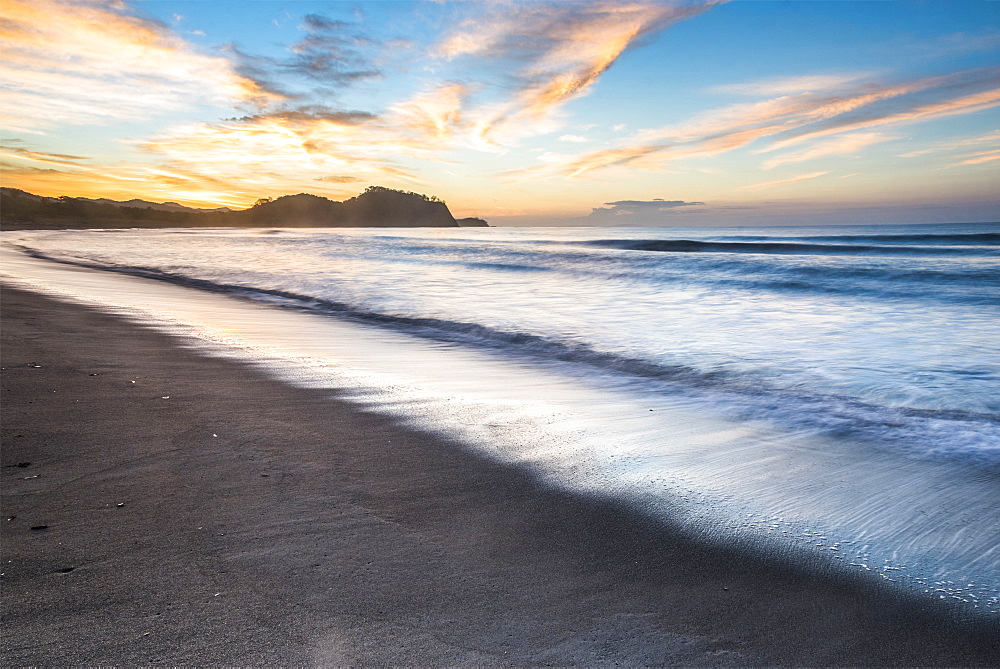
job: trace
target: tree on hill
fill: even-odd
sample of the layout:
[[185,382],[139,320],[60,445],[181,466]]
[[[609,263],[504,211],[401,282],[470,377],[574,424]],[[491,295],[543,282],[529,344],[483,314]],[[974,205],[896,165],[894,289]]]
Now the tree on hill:
[[346,225],[363,225],[383,227],[456,227],[457,223],[444,202],[435,197],[378,186],[370,186],[359,195],[344,201],[349,221]]

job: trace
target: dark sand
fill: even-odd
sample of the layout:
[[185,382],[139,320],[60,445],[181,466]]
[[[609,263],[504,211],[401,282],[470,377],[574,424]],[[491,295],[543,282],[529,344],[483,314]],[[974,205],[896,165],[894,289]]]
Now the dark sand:
[[997,624],[955,624],[943,608],[916,606],[876,584],[844,581],[693,543],[620,507],[549,490],[524,471],[498,465],[440,439],[400,427],[384,417],[365,414],[323,392],[290,388],[236,362],[207,358],[171,338],[100,313],[16,290],[3,291],[2,645],[4,665],[125,664],[396,664],[975,665],[1000,665]]

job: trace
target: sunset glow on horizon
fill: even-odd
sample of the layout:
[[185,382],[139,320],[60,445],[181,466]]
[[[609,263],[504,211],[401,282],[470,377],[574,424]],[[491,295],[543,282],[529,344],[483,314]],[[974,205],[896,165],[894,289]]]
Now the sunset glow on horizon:
[[982,0],[937,2],[790,2],[699,0],[612,2],[239,2],[7,0],[0,7],[2,23],[2,184],[42,195],[170,201],[197,207],[247,207],[259,198],[306,192],[343,200],[374,184],[443,198],[456,216],[482,216],[494,224],[661,225],[978,222],[1000,220],[1000,3]]

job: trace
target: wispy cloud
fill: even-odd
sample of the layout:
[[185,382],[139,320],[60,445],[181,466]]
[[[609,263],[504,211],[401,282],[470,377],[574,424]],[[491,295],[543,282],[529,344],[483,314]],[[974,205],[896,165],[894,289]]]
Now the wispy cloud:
[[182,174],[195,181],[202,175],[225,175],[235,183],[235,192],[245,193],[250,202],[262,193],[279,192],[302,178],[332,185],[360,182],[391,184],[420,182],[417,174],[408,164],[446,163],[445,153],[460,143],[467,126],[460,109],[467,90],[463,84],[448,83],[393,106],[380,115],[356,111],[340,111],[307,106],[296,109],[275,111],[210,123],[201,123],[182,126],[135,144],[138,149],[165,162],[173,175]]
[[1000,68],[982,68],[928,78],[888,89],[889,95],[880,95],[860,105],[852,106],[850,114],[841,113],[821,118],[815,124],[802,126],[789,133],[771,148],[776,149],[828,135],[886,125],[903,125],[986,110],[1000,105]]
[[[5,145],[0,152],[12,164],[4,169],[6,182],[28,190],[42,182],[47,190],[72,183],[72,192],[111,197],[123,192],[142,192],[148,197],[195,203],[217,203],[229,206],[244,206],[265,195],[276,195],[300,191],[307,180],[316,184],[312,191],[333,196],[353,195],[359,182],[397,184],[417,182],[414,174],[399,162],[407,156],[433,155],[432,148],[369,114],[310,114],[300,112],[253,116],[210,123],[197,123],[176,127],[156,137],[135,142],[134,147],[148,157],[146,161],[124,161],[110,165],[89,165],[84,157],[45,153],[20,144]],[[42,175],[40,165],[59,169]]]
[[[621,149],[613,149],[594,152],[578,158],[572,158],[554,166],[569,176],[574,177],[594,170],[638,163],[647,157],[659,153],[667,147],[659,145],[649,145],[647,146],[628,147]],[[515,174],[524,171],[519,169]]]
[[853,74],[822,74],[775,78],[743,83],[722,85],[709,88],[710,92],[725,94],[751,96],[755,97],[793,95],[808,92],[814,93],[839,89],[863,79],[870,79],[872,73],[855,73]]
[[751,191],[759,191],[786,184],[799,182],[816,178],[829,174],[829,171],[818,171],[799,175],[794,177],[754,184],[742,187],[740,190]]
[[317,94],[325,98],[335,89],[344,87],[360,80],[378,77],[381,73],[375,65],[371,52],[379,46],[375,41],[361,33],[354,25],[315,14],[304,16],[299,27],[305,32],[305,37],[287,47],[287,56],[279,58],[252,54],[244,51],[237,45],[229,45],[226,50],[230,53],[240,74],[253,81],[262,89],[280,97],[312,103]]
[[463,110],[464,104],[470,93],[469,87],[463,83],[448,82],[419,93],[410,99],[399,103],[390,108],[388,115],[389,126],[397,129],[402,133],[412,134],[437,143],[438,147],[459,135],[468,132],[470,122]]
[[204,175],[221,175],[237,183],[237,189],[249,192],[262,192],[285,186],[289,180],[325,177],[332,174],[350,173],[363,180],[412,180],[414,176],[399,164],[399,159],[409,155],[432,153],[429,149],[394,131],[376,118],[363,122],[342,122],[321,118],[291,118],[277,116],[199,124],[177,128],[166,134],[137,144],[138,148],[165,161],[172,171],[196,179]]
[[879,133],[854,133],[818,142],[805,149],[781,154],[767,160],[761,165],[765,169],[770,169],[783,164],[805,161],[833,156],[846,156],[854,154],[872,145],[898,139],[897,137],[889,136]]
[[993,146],[1000,148],[1000,130],[995,130],[987,133],[970,137],[963,137],[940,141],[930,143],[921,149],[900,154],[900,157],[909,158],[924,156],[931,154],[952,153],[958,151],[966,151],[971,148]]
[[977,165],[998,160],[1000,160],[1000,149],[996,150],[986,151],[969,154],[961,157],[966,159],[948,165],[949,168],[967,165]]
[[[810,142],[818,142],[811,147],[780,155],[765,162],[765,167],[835,155],[846,155],[891,138],[885,134],[856,132],[873,127],[910,124],[960,114],[974,113],[1000,105],[1000,69],[985,68],[897,83],[876,83],[847,77],[841,80],[821,77],[818,82],[829,88],[820,92],[814,78],[802,77],[746,86],[746,92],[789,91],[795,83],[810,89],[755,102],[739,103],[708,111],[684,122],[638,133],[625,146],[569,157],[562,164],[528,168],[527,173],[545,172],[570,177],[582,176],[591,171],[626,165],[656,170],[669,161],[685,158],[710,156],[742,148],[756,142],[769,141],[758,152],[771,152]],[[821,142],[816,140],[848,132],[855,134]]]
[[316,181],[332,183],[356,183],[360,181],[358,177],[343,175],[331,175],[329,176],[323,176],[314,178]]
[[904,46],[915,56],[926,59],[946,57],[982,51],[991,51],[1000,46],[1000,32],[993,31],[987,32],[958,32],[946,34],[932,39],[922,36],[918,37],[914,35],[913,42]]
[[434,55],[449,61],[461,58],[471,58],[507,65],[514,93],[509,101],[494,107],[494,114],[479,126],[479,135],[485,138],[512,125],[539,121],[569,101],[585,94],[625,51],[644,37],[682,20],[696,15],[726,0],[708,0],[681,2],[655,2],[639,0],[631,2],[609,2],[575,3],[543,2],[519,4],[497,2],[493,10],[464,21],[435,48]]
[[10,139],[0,144],[0,155],[19,160],[65,166],[78,167],[81,161],[86,161],[90,158],[65,154],[51,153],[31,150],[23,146],[18,146],[24,142],[19,139]]
[[229,59],[200,53],[162,24],[129,14],[123,3],[102,3],[68,0],[5,0],[0,6],[3,57],[0,61],[0,78],[5,92],[0,113],[6,128],[35,133],[58,124],[84,124],[143,118],[202,103],[261,104],[277,101],[278,97],[235,71]]

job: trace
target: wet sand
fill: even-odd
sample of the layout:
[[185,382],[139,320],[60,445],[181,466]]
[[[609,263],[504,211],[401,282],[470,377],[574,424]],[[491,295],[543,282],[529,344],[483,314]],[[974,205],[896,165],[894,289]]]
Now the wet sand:
[[465,665],[527,664],[724,665],[1000,665],[1000,626],[997,621],[957,622],[951,609],[906,598],[876,582],[838,577],[691,541],[623,506],[553,491],[526,471],[494,463],[456,444],[400,426],[387,417],[368,414],[324,391],[294,389],[237,362],[206,357],[180,340],[93,310],[13,289],[4,289],[2,309],[2,660],[4,665],[114,664]]

